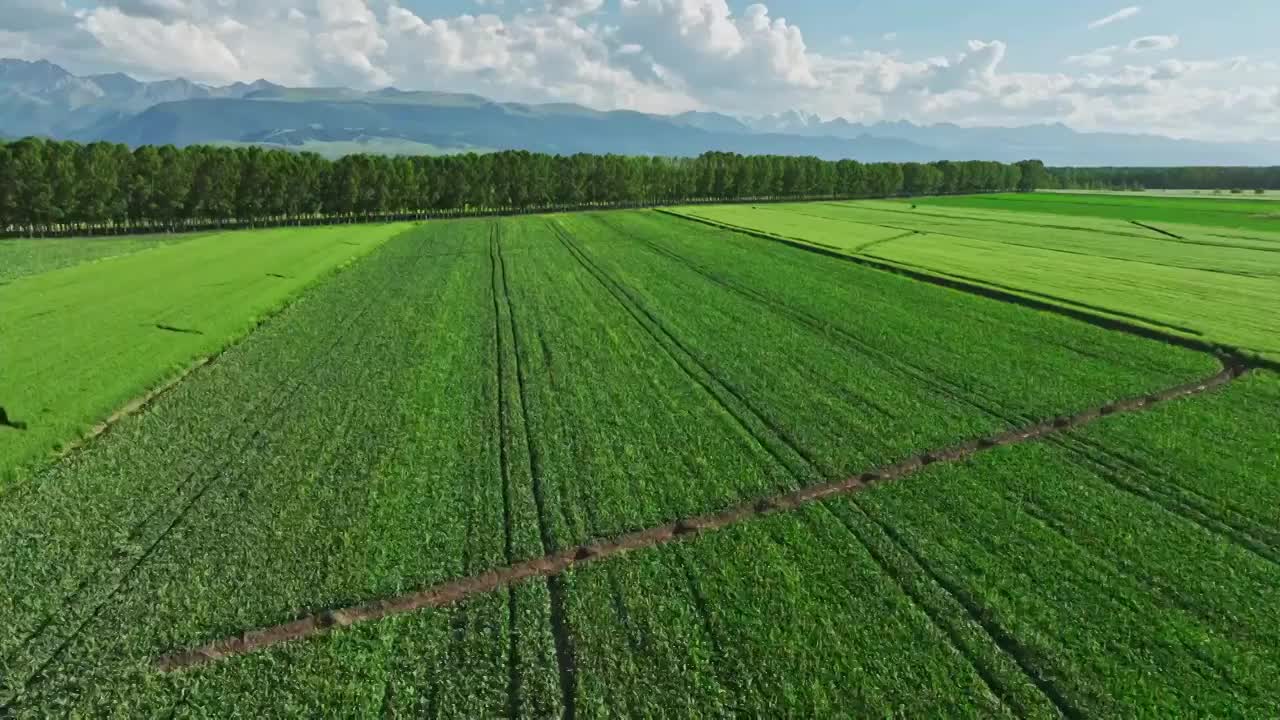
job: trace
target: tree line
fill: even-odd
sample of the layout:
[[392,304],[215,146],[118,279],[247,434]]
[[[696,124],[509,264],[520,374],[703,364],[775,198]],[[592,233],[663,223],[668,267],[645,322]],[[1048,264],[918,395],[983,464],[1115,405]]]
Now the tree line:
[[394,157],[358,154],[331,161],[313,153],[245,147],[201,146],[130,147],[102,142],[87,144],[29,138],[0,145],[0,232],[35,235],[116,233],[375,220],[724,201],[870,197],[1035,189],[1046,173],[1039,160],[1007,165],[999,162],[861,163],[854,160],[824,161],[814,157],[754,156],[711,151],[696,158],[635,157],[616,155],[552,155],[519,151],[427,157]]
[[1228,167],[1194,166],[1190,167],[1109,167],[1087,168],[1057,167],[1048,169],[1041,187],[1060,189],[1144,190],[1149,189],[1191,189],[1235,191],[1270,190],[1280,189],[1280,167]]

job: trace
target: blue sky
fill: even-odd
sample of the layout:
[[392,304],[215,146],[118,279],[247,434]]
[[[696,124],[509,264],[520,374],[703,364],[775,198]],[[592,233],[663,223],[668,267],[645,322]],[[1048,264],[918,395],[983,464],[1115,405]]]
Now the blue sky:
[[1139,131],[1209,139],[1280,138],[1280,3],[1276,0],[1141,0],[1050,2],[1039,0],[983,0],[977,4],[937,0],[790,0],[758,4],[731,0],[3,0],[0,4],[0,55],[49,59],[81,72],[118,70],[149,78],[183,76],[212,84],[265,78],[290,85],[387,86],[474,92],[505,100],[575,102],[603,109],[623,108],[662,113],[697,110],[761,116],[790,110],[867,122],[888,119],[990,126],[1061,122],[1083,130]]

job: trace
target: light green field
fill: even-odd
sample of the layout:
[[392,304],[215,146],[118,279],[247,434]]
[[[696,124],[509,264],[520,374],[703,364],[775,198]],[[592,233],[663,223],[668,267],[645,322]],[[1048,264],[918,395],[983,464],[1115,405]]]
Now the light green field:
[[1251,200],[1210,198],[1178,198],[1101,194],[1004,193],[1000,194],[922,198],[914,201],[923,206],[1048,213],[1066,216],[1107,218],[1125,221],[1137,221],[1160,224],[1167,222],[1254,231],[1280,232],[1280,202]]
[[194,240],[204,234],[158,234],[121,237],[82,238],[28,238],[0,239],[0,284],[5,284],[19,277],[47,272],[61,268],[128,254],[155,247]]
[[1275,201],[1280,200],[1280,190],[1266,189],[1261,194],[1252,189],[1238,193],[1232,193],[1228,190],[1214,189],[1152,189],[1137,191],[1111,190],[1057,189],[1044,189],[1037,192],[1053,194],[1078,195],[1111,195],[1125,197],[1158,198],[1199,198],[1241,200],[1264,200]]
[[[872,201],[677,208],[674,212],[730,226],[756,231],[951,278],[981,284],[1263,356],[1280,359],[1280,234],[1189,223],[1139,224],[1116,218],[989,209],[983,196],[965,204]],[[1189,220],[1183,207],[1166,213]]]
[[407,225],[265,230],[215,234],[15,279],[0,287],[0,338],[5,339],[0,376],[0,403],[12,421],[26,424],[26,431],[0,428],[0,485],[13,477],[19,466],[45,456],[77,438],[118,409],[184,370],[199,358],[216,353],[318,278],[366,253]]

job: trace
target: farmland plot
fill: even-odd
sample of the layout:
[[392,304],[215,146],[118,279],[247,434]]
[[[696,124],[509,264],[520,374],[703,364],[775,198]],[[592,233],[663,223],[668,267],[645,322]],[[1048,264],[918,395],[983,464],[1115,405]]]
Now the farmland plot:
[[[955,538],[957,522],[910,517],[916,494],[930,495],[942,483],[926,475],[866,495],[747,523],[705,538],[471,596],[455,604],[372,622],[176,673],[160,672],[158,662],[173,652],[321,612],[415,591],[627,532],[869,470],[925,451],[1208,376],[1219,368],[1215,358],[651,213],[436,223],[399,236],[312,292],[113,431],[0,497],[0,583],[13,590],[0,599],[0,707],[13,714],[220,714],[233,707],[266,714],[521,716],[705,713],[893,713],[985,716],[1049,714],[1073,687],[1057,683],[1055,664],[1031,671],[980,610],[1017,615],[1000,593],[975,604],[986,578],[963,561],[1006,567],[1014,558],[982,556],[984,534]],[[1110,614],[1092,621],[1063,653],[1080,663],[1080,648],[1116,632]],[[1002,617],[1022,644],[1038,643],[1044,617]],[[1222,503],[1238,502],[1259,462],[1254,458],[1225,487]],[[1110,515],[1089,530],[1122,543],[1126,528]],[[1105,708],[1089,674],[1074,708]],[[1051,536],[1019,539],[1020,554],[1056,551]],[[1051,446],[1088,469],[1083,431],[1078,447]],[[1243,520],[1197,504],[1200,515],[1243,528]],[[1228,560],[1198,548],[1209,579]],[[1264,539],[1269,515],[1253,514],[1247,536]],[[1199,670],[1158,639],[1181,673]],[[1216,546],[1218,536],[1182,533],[1177,539]],[[1220,610],[1261,622],[1234,600]],[[1218,654],[1252,645],[1223,641],[1210,650]],[[1265,434],[1257,435],[1248,458],[1266,452]],[[787,669],[813,680],[780,685]],[[997,500],[1017,490],[1020,475],[1008,479]]]
[[1219,198],[1176,198],[1153,196],[1084,195],[1048,193],[1004,194],[928,198],[919,201],[929,206],[995,209],[1016,212],[1048,213],[1063,216],[1110,218],[1126,221],[1135,220],[1159,224],[1168,222],[1219,228],[1230,228],[1239,232],[1257,231],[1280,234],[1280,201],[1251,199],[1243,200]]
[[159,233],[151,235],[93,238],[72,238],[8,239],[0,240],[0,284],[5,284],[18,278],[82,264],[127,255],[147,249],[183,242],[203,237],[199,234],[172,235]]
[[[507,490],[500,480],[494,338],[486,225],[459,224],[430,238],[401,237],[377,257],[339,276],[166,396],[151,411],[126,421],[87,450],[2,496],[4,538],[3,581],[3,696],[16,707],[37,714],[66,701],[93,715],[112,707],[164,708],[186,691],[153,671],[155,655],[218,634],[279,620],[300,611],[388,593],[543,552],[533,531],[533,503],[527,484]],[[525,587],[478,615],[485,634],[535,646],[548,629],[544,588]],[[534,648],[523,653],[530,686],[544,669]],[[487,687],[473,682],[445,693],[485,695]]]
[[126,404],[241,337],[260,320],[321,277],[376,248],[388,238],[406,230],[407,225],[290,229],[214,234],[112,258],[19,278],[0,287],[0,335],[4,344],[0,367],[0,403],[11,420],[25,425],[25,431],[5,433],[0,442],[0,494],[26,463],[42,461],[50,452],[71,443]]
[[[1196,340],[1233,347],[1260,356],[1280,358],[1280,299],[1280,237],[1238,236],[1233,229],[1166,225],[1157,229],[1114,220],[923,205],[914,209],[904,202],[807,203],[756,207],[732,206],[683,208],[679,214],[778,236],[928,274],[984,286]],[[896,228],[903,234],[878,242],[860,242],[867,227]]]
[[[902,482],[586,569],[576,573],[584,695],[599,698],[596,708],[625,707],[639,714],[683,713],[714,706],[719,712],[877,715],[892,707],[909,716],[958,716],[1267,715],[1280,679],[1280,571],[1274,498],[1280,491],[1280,460],[1275,445],[1280,419],[1259,411],[1280,401],[1280,378],[1260,372],[1214,394],[1172,403],[1142,414],[1116,416],[1046,442],[1002,448],[961,463],[937,466]],[[1218,486],[1253,488],[1261,516],[1244,517],[1242,498]],[[1230,455],[1212,450],[1217,433],[1235,426]]]

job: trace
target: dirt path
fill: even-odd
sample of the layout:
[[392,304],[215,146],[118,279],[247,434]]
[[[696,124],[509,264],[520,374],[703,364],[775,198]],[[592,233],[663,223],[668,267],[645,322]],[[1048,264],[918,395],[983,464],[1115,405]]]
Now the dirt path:
[[470,577],[457,579],[412,593],[306,616],[288,623],[250,630],[198,647],[176,652],[157,659],[156,666],[163,672],[173,672],[319,635],[334,629],[424,609],[444,606],[531,579],[555,577],[575,566],[615,557],[629,551],[661,546],[774,513],[784,512],[831,497],[849,494],[914,475],[931,464],[959,461],[998,447],[1021,444],[1092,423],[1108,415],[1140,411],[1173,400],[1202,394],[1234,381],[1251,369],[1244,361],[1228,358],[1220,372],[1198,381],[1033,424],[911,457],[902,461],[838,481],[745,502],[728,509],[569,548]]

